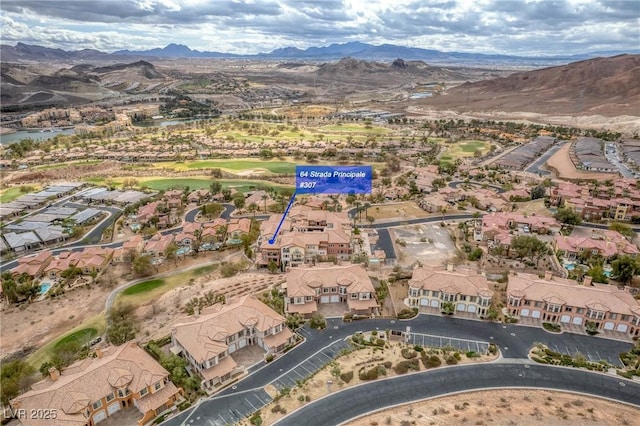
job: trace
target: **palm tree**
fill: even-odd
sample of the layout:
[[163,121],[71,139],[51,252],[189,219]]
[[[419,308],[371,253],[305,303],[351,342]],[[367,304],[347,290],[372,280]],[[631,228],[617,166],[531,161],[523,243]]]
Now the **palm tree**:
[[248,211],[253,213],[253,214],[254,219],[256,215],[256,211],[259,210],[259,206],[255,203],[252,203],[248,205],[247,208]]
[[264,202],[264,210],[266,214],[267,212],[267,202],[268,196],[267,194],[263,194],[261,197],[261,198]]

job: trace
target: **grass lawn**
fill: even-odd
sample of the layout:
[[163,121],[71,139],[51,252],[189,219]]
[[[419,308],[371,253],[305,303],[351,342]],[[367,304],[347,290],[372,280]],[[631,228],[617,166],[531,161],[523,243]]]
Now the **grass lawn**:
[[[23,192],[21,190],[22,187],[18,186],[17,187],[13,187],[2,190],[0,190],[0,203],[8,203],[23,195],[33,191]],[[34,191],[39,190],[39,187],[33,185],[32,187]]]
[[61,342],[67,342],[84,336],[89,332],[86,330],[95,330],[95,336],[103,334],[106,329],[106,318],[103,312],[93,317],[71,330],[63,334],[57,339],[52,341],[40,348],[28,357],[25,361],[37,369],[46,361],[49,360],[53,353],[53,349],[62,344]]
[[[178,187],[183,188],[187,186],[192,190],[202,188],[209,188],[213,179],[204,177],[200,178],[154,178],[140,179],[139,182],[154,190],[165,190]],[[291,186],[281,185],[265,181],[233,179],[226,180],[224,179],[218,179],[224,189],[229,188],[234,188],[240,192],[245,192],[260,188],[274,187],[279,188],[292,188]]]
[[121,294],[125,296],[136,295],[134,294],[144,293],[152,290],[163,285],[165,280],[161,279],[152,279],[154,280],[145,281],[137,284],[124,290]]
[[98,329],[91,327],[82,329],[70,334],[63,338],[59,340],[55,343],[54,348],[57,348],[73,341],[79,341],[83,344],[98,336]]
[[162,168],[170,168],[176,170],[185,170],[207,168],[218,168],[234,172],[256,169],[266,170],[272,173],[279,174],[294,174],[296,163],[273,160],[269,161],[264,161],[253,159],[240,159],[236,160],[228,159],[220,159],[218,160],[188,161],[182,162],[155,163],[153,167]]
[[56,164],[52,164],[32,167],[35,170],[45,170],[61,168],[67,167],[71,165],[84,166],[100,164],[104,161],[100,160],[88,160],[90,161],[85,161],[65,162]]
[[340,125],[328,125],[319,127],[314,130],[320,131],[324,133],[335,132],[367,133],[374,134],[385,134],[390,132],[390,130],[384,127],[372,126],[367,127],[355,124],[344,124]]
[[480,149],[484,156],[489,150],[491,145],[489,142],[474,140],[467,140],[452,144],[442,144],[443,148],[443,152],[439,158],[442,163],[451,163],[457,159],[464,158],[473,157],[476,150]]
[[191,280],[207,274],[217,269],[218,265],[213,264],[182,272],[160,279],[155,279],[143,282],[128,289],[119,294],[115,303],[128,303],[136,306],[148,302],[177,287],[183,285]]

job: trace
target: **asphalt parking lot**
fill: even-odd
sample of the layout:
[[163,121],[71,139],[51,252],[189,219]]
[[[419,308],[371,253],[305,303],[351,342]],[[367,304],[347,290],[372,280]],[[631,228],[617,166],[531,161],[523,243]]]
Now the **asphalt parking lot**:
[[586,359],[592,362],[598,362],[602,360],[606,361],[610,364],[617,367],[624,367],[620,359],[610,354],[600,353],[598,348],[588,345],[580,344],[576,342],[570,342],[572,343],[561,344],[563,343],[549,344],[548,347],[552,350],[564,354],[574,356],[578,353],[584,355]]
[[489,342],[484,342],[472,340],[451,338],[417,333],[412,333],[411,332],[409,342],[414,345],[419,345],[427,347],[433,347],[440,348],[449,346],[461,351],[466,352],[473,351],[481,354],[486,353],[489,345]]

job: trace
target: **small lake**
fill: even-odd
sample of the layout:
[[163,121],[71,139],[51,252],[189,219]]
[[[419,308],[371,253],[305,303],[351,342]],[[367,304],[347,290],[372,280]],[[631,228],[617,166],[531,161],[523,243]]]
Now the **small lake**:
[[56,136],[61,134],[66,135],[74,134],[74,129],[66,129],[64,130],[58,130],[41,132],[39,131],[32,132],[28,131],[18,131],[14,133],[2,135],[0,137],[0,144],[6,144],[29,138],[38,141],[50,139]]

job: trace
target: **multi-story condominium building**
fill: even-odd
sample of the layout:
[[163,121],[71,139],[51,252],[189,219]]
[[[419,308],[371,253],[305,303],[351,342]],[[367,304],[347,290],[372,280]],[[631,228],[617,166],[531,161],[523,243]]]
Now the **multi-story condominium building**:
[[294,335],[286,326],[284,317],[252,296],[246,296],[228,304],[217,304],[202,310],[192,322],[176,324],[172,329],[172,352],[180,355],[188,361],[193,369],[202,379],[202,388],[210,393],[218,389],[244,371],[234,360],[232,354],[248,346],[257,345],[268,354],[275,355],[296,341]]
[[409,306],[441,311],[443,303],[449,302],[453,304],[456,312],[465,312],[474,314],[479,317],[484,317],[491,305],[493,294],[485,276],[471,271],[456,271],[450,266],[445,269],[438,269],[426,266],[414,268],[412,277],[409,281],[408,302]]
[[634,336],[640,335],[640,305],[628,291],[619,289],[615,286],[591,283],[591,277],[586,277],[582,285],[572,280],[554,277],[548,271],[543,278],[529,274],[510,275],[507,290],[507,308],[511,316],[536,319],[545,322],[583,326],[589,321],[597,330],[615,331]]
[[318,304],[346,304],[345,311],[361,315],[378,314],[378,304],[375,298],[375,289],[364,267],[358,264],[342,266],[343,265],[324,264],[311,267],[301,267],[290,270],[287,274],[285,305],[285,313],[298,313],[309,316],[318,310]]
[[581,257],[601,256],[608,261],[619,255],[629,255],[633,257],[637,256],[638,252],[638,247],[618,232],[610,230],[593,229],[590,237],[576,237],[557,235],[554,239],[554,248],[557,253],[564,256],[569,260],[575,260]]
[[275,242],[271,245],[270,240],[274,235],[279,223],[279,217],[261,223],[261,235],[259,240],[260,254],[257,263],[264,267],[273,261],[283,270],[289,267],[334,259],[339,260],[349,260],[354,253],[354,245],[351,238],[350,223],[346,213],[338,213],[321,210],[313,210],[306,206],[295,206],[282,225]]
[[97,358],[87,358],[71,365],[60,372],[54,366],[49,370],[50,376],[43,380],[32,385],[31,390],[9,401],[13,410],[23,409],[27,414],[33,411],[55,412],[55,418],[39,418],[35,416],[22,416],[20,420],[23,426],[42,426],[54,424],[63,425],[94,426],[124,408],[134,406],[140,411],[142,416],[138,421],[138,425],[144,425],[165,411],[172,408],[181,397],[182,391],[169,380],[169,373],[145,351],[137,346],[136,342],[130,342],[120,346],[96,351]]

